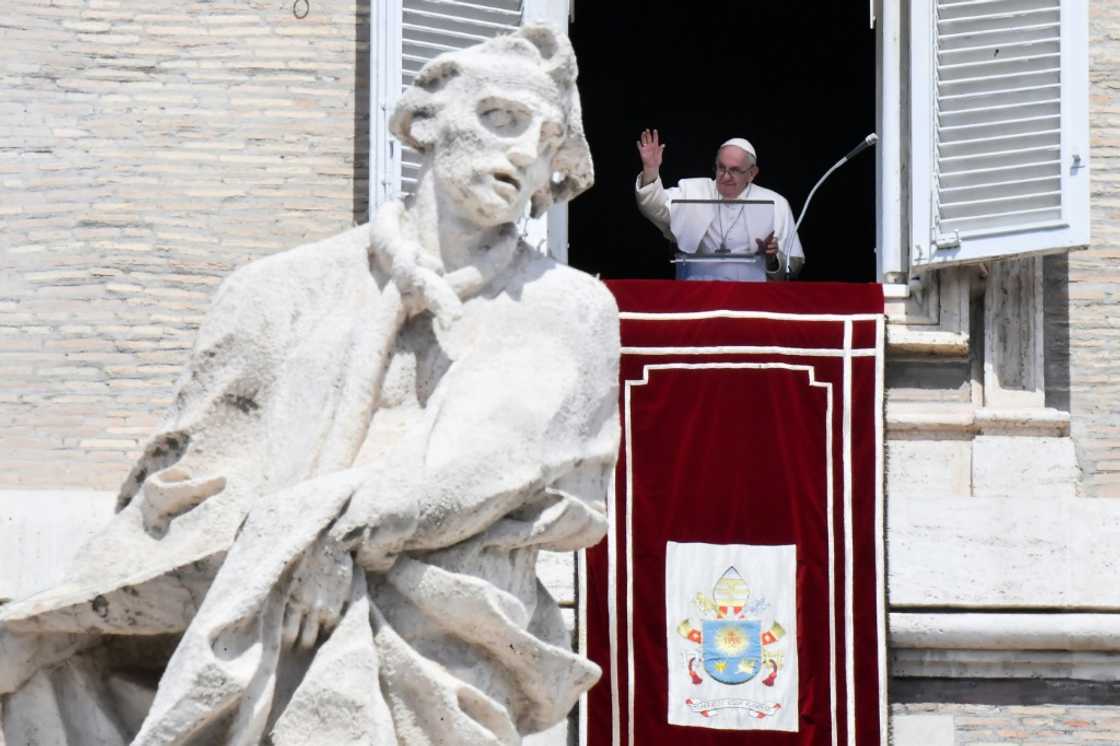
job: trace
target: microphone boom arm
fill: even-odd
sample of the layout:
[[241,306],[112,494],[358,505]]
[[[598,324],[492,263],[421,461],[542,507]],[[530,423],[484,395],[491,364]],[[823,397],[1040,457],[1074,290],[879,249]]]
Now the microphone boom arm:
[[795,231],[799,229],[814,194],[830,175],[839,168],[861,152],[877,143],[879,139],[876,133],[870,134],[860,143],[847,154],[826,171],[813,187],[810,191],[795,225]]

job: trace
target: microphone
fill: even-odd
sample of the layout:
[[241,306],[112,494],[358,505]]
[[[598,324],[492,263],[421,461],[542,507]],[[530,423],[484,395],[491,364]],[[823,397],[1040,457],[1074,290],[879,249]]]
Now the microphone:
[[879,139],[877,134],[873,133],[865,137],[863,141],[849,152],[842,160],[846,161],[850,160],[861,152],[877,143]]
[[846,155],[829,168],[813,187],[809,193],[795,226],[795,230],[799,229],[811,200],[814,194],[817,190],[832,173],[857,155],[878,142],[879,138],[876,133],[872,133],[867,136],[854,148]]

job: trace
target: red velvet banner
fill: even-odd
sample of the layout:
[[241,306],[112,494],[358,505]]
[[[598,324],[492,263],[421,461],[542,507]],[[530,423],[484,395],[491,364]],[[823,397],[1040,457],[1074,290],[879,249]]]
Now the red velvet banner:
[[885,630],[882,475],[883,297],[878,285],[622,281],[609,283],[622,311],[621,406],[623,442],[610,505],[612,528],[607,540],[580,557],[580,637],[583,650],[604,669],[602,681],[589,692],[581,712],[580,742],[589,746],[723,745],[728,744],[845,746],[886,743]]

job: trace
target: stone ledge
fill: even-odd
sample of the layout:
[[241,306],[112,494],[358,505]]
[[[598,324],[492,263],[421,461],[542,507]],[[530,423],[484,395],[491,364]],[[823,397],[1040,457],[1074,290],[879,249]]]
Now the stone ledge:
[[978,408],[975,413],[975,421],[978,432],[985,434],[999,432],[1013,435],[1016,431],[1033,433],[1041,431],[1049,434],[1064,436],[1069,434],[1071,418],[1068,412],[1051,408],[1000,409],[993,408]]
[[920,613],[892,612],[889,616],[889,639],[892,676],[909,678],[1070,679],[1085,681],[1120,681],[1120,613]]
[[894,679],[959,679],[1032,680],[1036,679],[1105,682],[1116,682],[1120,676],[1120,653],[1107,653],[1064,651],[1044,651],[913,649],[893,649],[890,654],[890,669]]
[[941,403],[927,403],[920,405],[887,403],[886,408],[886,423],[888,436],[904,433],[975,433],[975,409],[970,405],[948,405]]
[[887,356],[899,354],[918,354],[942,357],[967,357],[969,353],[969,336],[963,333],[940,331],[918,331],[900,328],[888,323],[887,330]]
[[974,650],[1091,651],[1120,652],[1120,613],[922,613],[892,612],[889,616],[889,641],[893,648]]
[[1050,408],[1032,408],[1010,409],[975,407],[971,405],[948,405],[941,403],[899,403],[886,405],[886,422],[888,434],[933,432],[938,433],[981,434],[989,433],[1062,436],[1069,435],[1071,417],[1068,412]]
[[909,285],[904,283],[888,283],[882,285],[884,300],[904,300],[909,298],[911,294]]

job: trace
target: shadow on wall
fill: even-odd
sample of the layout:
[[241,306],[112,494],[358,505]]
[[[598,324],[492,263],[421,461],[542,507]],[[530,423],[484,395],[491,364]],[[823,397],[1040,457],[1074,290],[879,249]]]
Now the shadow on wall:
[[371,5],[369,0],[358,0],[355,10],[355,88],[353,151],[352,163],[353,175],[353,221],[355,225],[369,222],[369,184],[370,164],[369,160],[370,132],[370,53],[371,47],[370,24]]
[[991,679],[907,678],[896,677],[891,679],[889,690],[891,703],[943,703],[1000,706],[1073,705],[1083,706],[1114,705],[1120,701],[1120,682],[1108,682],[1061,679]]
[[1045,257],[1043,265],[1044,303],[1044,342],[1045,402],[1046,406],[1069,412],[1071,403],[1070,384],[1069,275],[1069,256],[1065,253]]

